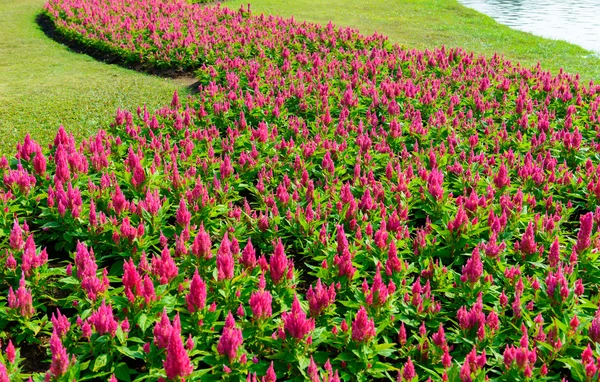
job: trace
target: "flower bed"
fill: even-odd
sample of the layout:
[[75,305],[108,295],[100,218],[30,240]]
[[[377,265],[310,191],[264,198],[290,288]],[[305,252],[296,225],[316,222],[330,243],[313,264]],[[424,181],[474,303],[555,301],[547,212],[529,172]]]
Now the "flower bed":
[[[185,101],[176,96],[161,110],[117,111],[113,125],[78,145],[62,128],[47,151],[27,138],[10,160],[0,160],[0,224],[5,234],[0,244],[3,278],[1,293],[2,348],[0,378],[64,379],[173,380],[373,380],[525,380],[596,380],[600,319],[598,311],[600,195],[600,171],[598,149],[600,86],[580,84],[577,77],[515,66],[499,57],[476,57],[461,50],[407,51],[378,36],[365,37],[351,31],[250,14],[248,9],[197,8],[182,2],[97,0],[89,2],[51,0],[46,8],[63,34],[145,64],[180,70],[196,69],[200,93]],[[35,370],[21,350],[36,345],[49,349],[45,367]]]

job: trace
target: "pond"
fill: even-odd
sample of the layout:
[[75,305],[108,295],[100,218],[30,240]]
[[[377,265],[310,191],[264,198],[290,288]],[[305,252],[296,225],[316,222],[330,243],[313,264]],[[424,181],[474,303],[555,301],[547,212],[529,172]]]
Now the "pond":
[[564,40],[582,47],[600,55],[600,1],[596,0],[458,0],[461,4],[474,9],[491,17],[500,23],[516,29],[553,39]]

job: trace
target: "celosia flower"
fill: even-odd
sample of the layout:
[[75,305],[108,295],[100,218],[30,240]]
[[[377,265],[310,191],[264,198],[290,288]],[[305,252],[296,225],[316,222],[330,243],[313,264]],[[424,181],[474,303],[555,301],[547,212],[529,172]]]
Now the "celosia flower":
[[225,279],[229,279],[233,278],[234,274],[234,261],[233,256],[231,252],[231,244],[228,237],[228,234],[226,233],[222,241],[218,251],[216,262],[217,263],[218,279],[220,281]]
[[276,374],[274,370],[274,365],[273,360],[267,370],[265,377],[264,376],[262,382],[276,382],[277,379]]
[[534,228],[532,222],[530,221],[526,230],[523,236],[519,246],[520,250],[526,255],[531,255],[537,251],[537,245],[535,241]]
[[249,238],[247,243],[243,250],[242,251],[242,255],[240,259],[240,263],[246,268],[250,270],[255,269],[253,268],[257,266],[256,254],[255,250],[253,246],[250,238]]
[[203,223],[201,223],[198,233],[195,238],[191,248],[194,255],[200,258],[207,259],[207,260],[212,258],[211,245],[210,237],[204,228]]
[[5,365],[1,362],[0,363],[0,382],[10,382],[10,379],[8,374],[8,370],[7,370]]
[[192,313],[197,310],[201,310],[205,308],[207,293],[206,284],[200,277],[196,268],[190,284],[190,292],[185,297],[188,309]]
[[404,366],[402,374],[403,378],[407,381],[412,381],[417,375],[415,370],[414,365],[410,357],[408,357],[408,359]]
[[25,243],[23,239],[23,233],[17,219],[14,219],[13,227],[10,234],[9,239],[9,243],[10,247],[14,250],[19,251],[23,249]]
[[241,329],[235,328],[235,321],[230,311],[228,313],[223,330],[223,332],[220,338],[217,346],[217,350],[219,354],[227,356],[231,362],[237,359],[238,348],[242,345],[243,340],[242,333]]
[[581,253],[590,246],[591,242],[590,238],[591,238],[593,226],[593,212],[588,212],[588,213],[580,217],[580,229],[577,236],[577,242],[575,246],[576,253]]
[[59,337],[63,336],[67,333],[70,328],[70,323],[66,316],[62,314],[61,313],[59,309],[57,309],[56,314],[55,316],[55,313],[52,314],[51,321],[53,325],[53,328],[56,332]]
[[18,309],[20,315],[24,317],[31,317],[35,312],[33,305],[33,301],[31,291],[26,288],[25,274],[22,271],[22,276],[19,283],[19,287],[15,295],[11,285],[9,288],[8,304],[9,308],[14,309]]
[[478,247],[476,247],[473,252],[471,258],[468,259],[466,264],[462,270],[461,281],[463,282],[476,283],[483,274],[483,264],[481,261],[480,255]]
[[54,330],[50,339],[50,351],[52,358],[51,366],[50,367],[49,372],[53,377],[57,379],[66,373],[68,369],[69,365],[69,356],[67,353],[66,349],[63,345],[58,334]]
[[176,213],[176,219],[178,224],[183,227],[188,226],[190,222],[191,218],[191,214],[188,209],[187,206],[185,199],[182,198],[180,201],[179,207]]
[[174,319],[172,328],[166,349],[166,355],[164,363],[165,371],[168,379],[173,380],[179,377],[185,377],[189,375],[194,371],[188,354],[185,349],[181,335],[181,327],[179,319],[179,314],[177,314]]
[[114,317],[112,307],[109,303],[107,306],[105,301],[103,301],[100,307],[90,315],[89,320],[90,324],[94,327],[96,331],[99,335],[108,334],[114,336],[117,330],[118,326],[118,322]]
[[357,313],[355,319],[352,323],[352,340],[356,342],[367,342],[371,340],[376,334],[374,320],[369,318],[366,311],[365,307],[361,305],[361,307]]
[[312,284],[307,292],[307,300],[309,304],[309,309],[311,316],[315,317],[322,313],[325,309],[335,301],[336,292],[334,282],[328,287],[323,285],[319,278],[315,287],[313,290]]
[[8,362],[13,363],[15,362],[16,355],[16,351],[14,346],[11,339],[10,339],[6,348],[6,357],[8,361]]
[[175,262],[170,254],[170,250],[165,246],[162,251],[160,257],[153,257],[152,262],[152,273],[159,277],[160,284],[166,285],[178,275],[179,271]]
[[166,312],[166,307],[162,313],[160,321],[156,323],[153,331],[154,339],[154,343],[158,348],[165,349],[169,343],[171,332],[173,328]]
[[301,340],[315,328],[315,322],[313,318],[309,319],[306,318],[306,314],[301,307],[296,294],[292,304],[291,311],[282,313],[282,318],[284,325],[285,332],[297,340]]
[[279,284],[283,279],[287,269],[288,265],[288,260],[284,252],[283,245],[280,238],[279,238],[275,247],[274,253],[271,257],[269,263],[270,275],[272,280],[274,284]]
[[271,293],[267,290],[265,290],[266,284],[263,273],[261,274],[259,284],[259,290],[253,292],[250,298],[249,303],[254,319],[259,320],[265,319],[271,317],[272,313],[272,297]]

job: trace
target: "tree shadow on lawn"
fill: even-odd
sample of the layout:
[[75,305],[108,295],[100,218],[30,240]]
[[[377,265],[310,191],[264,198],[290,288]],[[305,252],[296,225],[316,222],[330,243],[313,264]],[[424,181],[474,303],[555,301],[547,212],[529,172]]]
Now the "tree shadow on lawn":
[[36,17],[35,21],[45,35],[51,39],[67,47],[71,51],[80,54],[84,54],[89,56],[100,62],[110,65],[117,65],[122,67],[128,69],[151,75],[172,79],[185,86],[189,94],[193,95],[198,93],[198,87],[200,83],[194,76],[194,69],[157,68],[156,66],[146,63],[142,63],[129,60],[109,49],[102,49],[91,46],[79,41],[69,38],[58,30],[49,15],[42,11]]

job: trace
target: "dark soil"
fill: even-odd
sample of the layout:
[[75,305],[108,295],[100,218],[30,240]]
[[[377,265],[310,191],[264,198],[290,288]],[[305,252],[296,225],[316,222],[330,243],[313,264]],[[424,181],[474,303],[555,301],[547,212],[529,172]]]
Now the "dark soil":
[[41,343],[37,344],[23,343],[19,344],[20,351],[20,355],[22,359],[21,368],[22,366],[22,372],[27,374],[34,373],[46,372],[50,366],[45,360],[48,358],[46,351],[47,344],[49,343],[49,337],[45,336],[40,339]]

